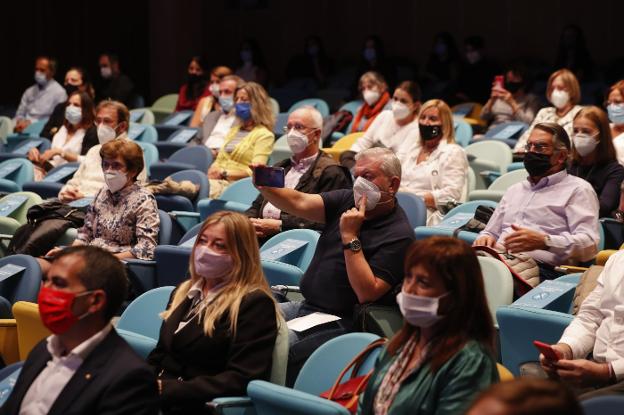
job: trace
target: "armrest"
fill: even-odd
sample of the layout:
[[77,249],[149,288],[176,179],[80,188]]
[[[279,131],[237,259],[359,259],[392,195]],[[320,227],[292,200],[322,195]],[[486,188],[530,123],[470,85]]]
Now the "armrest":
[[468,198],[469,201],[478,200],[489,200],[497,202],[500,202],[506,191],[499,190],[495,190],[479,189],[480,190],[475,190],[469,193]]
[[251,400],[249,397],[220,397],[206,403],[206,407],[212,410],[212,412],[221,415],[251,415],[256,413]]
[[610,256],[619,251],[615,250],[602,250],[596,255],[595,262],[596,265],[605,265]]
[[581,273],[585,272],[589,268],[585,267],[576,266],[568,265],[563,265],[556,267],[556,271],[563,272],[567,274]]
[[185,232],[189,230],[194,226],[200,223],[200,215],[198,212],[176,211],[172,211],[168,213],[172,219],[176,221],[181,225]]
[[17,324],[15,319],[0,319],[0,355],[6,365],[19,361],[19,353],[17,329]]

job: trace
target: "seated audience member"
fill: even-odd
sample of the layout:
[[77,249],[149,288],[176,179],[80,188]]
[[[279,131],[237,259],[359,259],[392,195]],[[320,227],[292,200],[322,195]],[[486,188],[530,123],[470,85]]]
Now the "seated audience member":
[[82,161],[90,148],[97,144],[97,132],[94,126],[95,111],[92,99],[86,92],[79,92],[75,90],[70,96],[65,106],[65,121],[52,138],[51,148],[42,153],[35,147],[29,151],[27,157],[35,166],[35,180],[42,180],[50,169],[69,162]]
[[[104,186],[105,180],[102,168],[102,160],[100,156],[100,150],[102,145],[116,138],[128,140],[127,133],[129,125],[129,112],[126,106],[119,102],[107,100],[100,103],[97,107],[96,112],[95,123],[97,127],[97,133],[99,144],[95,145],[87,152],[78,169],[73,176],[60,191],[58,196],[60,200],[67,203],[79,199],[86,197],[94,197],[99,190]],[[145,182],[147,177],[144,167],[138,177],[139,181]]]
[[120,64],[118,56],[104,52],[99,58],[100,78],[96,88],[97,102],[108,99],[121,102],[130,107],[134,98],[134,85],[128,76],[122,73],[120,68]]
[[350,133],[361,132],[365,132],[390,101],[390,96],[388,92],[388,86],[385,80],[379,73],[370,71],[365,73],[360,77],[359,84],[359,91],[361,92],[364,103],[360,107],[354,117]]
[[565,68],[573,72],[578,79],[582,82],[591,81],[595,75],[595,69],[594,64],[590,55],[582,28],[574,24],[570,24],[563,28],[560,36],[555,63],[555,68]]
[[158,374],[158,387],[164,414],[205,413],[205,403],[217,397],[245,395],[248,383],[255,379],[269,379],[279,324],[285,324],[278,312],[269,287],[262,272],[258,245],[253,227],[245,216],[238,213],[224,211],[213,214],[203,224],[193,247],[189,267],[191,277],[176,288],[165,313],[157,347],[149,354],[148,361]]
[[356,72],[358,76],[367,72],[374,72],[381,75],[381,76],[391,87],[395,86],[397,78],[397,70],[394,64],[387,58],[383,41],[378,35],[368,35],[362,45],[360,61]]
[[210,198],[217,198],[232,182],[251,176],[250,164],[266,164],[273,147],[274,139],[273,128],[275,119],[267,93],[261,85],[254,82],[248,82],[239,87],[235,94],[235,107],[236,121],[226,136],[216,159],[207,172],[210,180]]
[[267,87],[268,73],[263,54],[256,40],[252,38],[246,38],[242,43],[240,50],[238,63],[236,67],[235,74],[243,79],[247,82],[254,82]]
[[[218,66],[211,71],[208,89],[210,93],[208,96],[200,98],[195,108],[193,116],[189,125],[192,127],[199,127],[210,113],[217,112],[221,109],[221,104],[219,99],[220,95],[220,89],[221,81],[226,77],[232,76],[232,70],[225,66]],[[242,84],[242,79],[236,76],[235,79]],[[229,94],[232,95],[233,91]]]
[[624,167],[617,162],[615,151],[611,137],[611,133],[607,116],[603,110],[594,106],[584,108],[578,112],[573,122],[572,149],[572,160],[567,172],[589,182],[598,196],[600,208],[598,217],[611,217],[618,206],[620,199],[620,187],[624,178]]
[[466,414],[471,415],[583,415],[583,411],[577,399],[571,391],[559,383],[544,379],[525,377],[495,384],[479,395]]
[[[351,173],[345,168],[338,165],[333,158],[320,150],[320,141],[323,119],[319,111],[312,107],[304,107],[294,111],[289,115],[286,127],[287,131],[287,142],[293,154],[291,158],[278,162],[275,166],[285,168],[285,187],[307,193],[316,194],[338,189],[348,189],[352,187]],[[258,195],[252,205],[245,213],[250,217],[260,241],[264,241],[270,237],[282,231],[301,228],[323,230],[323,225],[290,214],[282,211],[265,200],[262,195]]]
[[363,135],[351,147],[350,151],[343,153],[340,158],[341,164],[351,169],[355,163],[353,158],[356,153],[372,147],[383,147],[391,149],[395,154],[399,155],[399,150],[405,142],[413,140],[413,136],[418,134],[418,125],[417,118],[421,105],[421,95],[420,88],[416,82],[410,81],[404,81],[395,89],[391,103],[391,109],[383,110],[375,119]]
[[505,80],[504,85],[493,84],[489,99],[483,107],[480,117],[488,123],[488,130],[502,123],[516,121],[523,122],[527,124],[531,124],[537,113],[540,108],[540,103],[537,96],[527,91],[528,85],[528,73],[525,67],[521,63],[510,67],[505,73]]
[[391,340],[378,359],[358,409],[359,415],[374,414],[394,415],[407,414],[462,414],[478,392],[498,381],[498,374],[494,354],[495,330],[486,299],[482,274],[476,255],[469,245],[458,239],[447,237],[434,237],[415,242],[409,249],[405,259],[405,277],[401,291],[397,296],[397,302],[404,318],[403,327]]
[[187,80],[180,88],[178,95],[178,99],[176,104],[175,111],[190,110],[195,110],[200,99],[210,95],[211,91],[208,87],[204,74],[204,66],[201,57],[197,56],[192,57],[187,69]]
[[425,84],[432,92],[436,92],[446,97],[456,82],[459,76],[460,58],[458,49],[455,41],[452,35],[448,32],[439,32],[434,37],[431,50],[421,78]]
[[622,165],[624,165],[624,79],[611,86],[608,95],[606,104],[608,113],[608,116],[611,123],[611,131],[618,161]]
[[[64,87],[68,97],[77,91],[87,93],[92,102],[94,100],[95,94],[93,87],[87,76],[86,72],[81,67],[72,67],[66,73],[64,81]],[[64,124],[66,119],[65,115],[67,102],[61,102],[55,106],[53,111],[39,136],[52,140],[53,137]],[[97,143],[97,139],[96,130],[87,131],[87,140],[91,139]]]
[[[158,240],[160,222],[158,210],[153,194],[137,183],[137,176],[144,168],[142,149],[134,141],[117,139],[104,144],[100,149],[101,165],[107,185],[98,191],[93,202],[89,207],[85,216],[83,227],[78,230],[78,235],[72,246],[87,245],[98,246],[111,252],[119,259],[133,259],[152,260]],[[48,265],[44,259],[39,259],[43,274],[48,272]],[[62,248],[54,248],[46,256],[52,256]]]
[[451,111],[447,104],[440,100],[430,100],[423,105],[420,111],[418,119],[419,131],[407,140],[399,152],[403,173],[400,191],[413,193],[423,198],[428,211],[427,216],[427,225],[435,225],[441,221],[443,214],[438,210],[438,206],[454,201],[459,201],[465,198],[468,169],[468,162],[463,148],[455,143],[453,116]]
[[458,79],[458,87],[457,98],[460,102],[464,102],[468,101],[482,103],[487,101],[489,97],[489,87],[494,77],[501,72],[498,65],[489,58],[486,53],[485,41],[482,36],[468,36],[464,41],[465,58],[460,68],[460,73]]
[[597,284],[593,291],[586,297],[574,319],[566,329],[557,344],[551,346],[560,358],[558,361],[553,361],[540,354],[540,361],[542,367],[550,377],[556,378],[577,387],[581,400],[603,395],[624,394],[624,348],[620,338],[621,316],[624,309],[622,288],[624,257],[623,252],[618,252],[611,256],[597,280]]
[[527,140],[536,124],[547,122],[553,122],[563,127],[570,137],[572,133],[572,122],[577,113],[581,110],[582,106],[578,105],[581,99],[580,86],[577,79],[572,72],[566,69],[562,69],[553,73],[549,78],[547,84],[546,96],[553,106],[541,109],[537,114],[531,126],[523,134],[518,140],[514,149],[515,153],[523,153]]
[[232,127],[236,118],[236,114],[234,102],[234,92],[243,85],[244,81],[239,77],[235,75],[226,75],[219,84],[219,91],[214,95],[208,98],[218,100],[216,110],[209,113],[203,119],[198,136],[198,140],[204,145],[210,149],[214,158],[216,158],[225,138]]
[[402,208],[398,205],[395,195],[401,184],[401,163],[390,149],[372,148],[357,154],[354,172],[356,179],[352,190],[345,189],[316,194],[309,194],[286,188],[259,188],[264,199],[280,210],[301,218],[325,225],[312,260],[301,281],[300,287],[305,300],[280,304],[287,320],[308,315],[315,312],[329,313],[338,316],[340,320],[302,332],[290,331],[289,340],[291,347],[289,353],[288,383],[292,384],[305,360],[321,344],[354,328],[353,314],[357,305],[367,303],[394,304],[393,289],[401,283],[403,276],[402,264],[406,250],[414,238],[414,233]]
[[117,333],[110,320],[118,312],[127,292],[127,278],[123,264],[111,254],[97,247],[80,246],[66,249],[55,257],[51,265],[49,277],[44,277],[38,299],[40,316],[43,323],[53,334],[40,342],[29,354],[10,396],[0,411],[3,414],[139,414],[143,415],[158,414],[157,384],[153,371]]
[[36,59],[34,80],[35,84],[26,89],[21,98],[15,117],[15,132],[20,133],[32,122],[47,118],[51,115],[55,106],[66,101],[67,97],[65,90],[54,78],[56,70],[56,61],[46,56],[41,56]]
[[303,54],[292,57],[287,66],[286,74],[288,79],[309,79],[314,80],[319,88],[326,86],[328,77],[332,69],[332,62],[326,52],[321,38],[317,36],[307,36],[304,42]]
[[599,203],[595,192],[590,184],[583,179],[567,174],[566,167],[571,145],[568,136],[563,127],[555,123],[539,123],[534,126],[527,142],[524,165],[528,173],[528,180],[512,185],[505,193],[488,223],[474,244],[489,246],[514,253],[526,253],[535,259],[540,268],[541,279],[551,279],[561,275],[552,267],[579,261],[589,261],[596,255],[599,238],[598,221]]

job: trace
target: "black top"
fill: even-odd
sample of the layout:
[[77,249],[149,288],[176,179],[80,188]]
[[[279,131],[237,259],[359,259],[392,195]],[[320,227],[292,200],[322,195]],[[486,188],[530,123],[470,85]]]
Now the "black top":
[[96,89],[96,101],[98,102],[107,99],[119,101],[123,103],[130,108],[134,102],[130,102],[134,99],[134,86],[129,77],[124,74],[121,74],[117,77],[106,79],[100,79]]
[[[310,305],[345,318],[351,319],[354,307],[359,301],[349,282],[347,272],[339,225],[341,214],[355,206],[353,190],[337,190],[320,194],[324,201],[325,219],[325,230],[320,238],[313,258],[301,281],[300,287],[303,295]],[[392,287],[398,286],[403,281],[403,264],[406,250],[415,238],[412,228],[402,208],[397,204],[394,210],[385,216],[364,221],[359,234],[364,255],[375,276],[385,281]],[[376,302],[389,305],[395,302],[392,289]]]
[[620,187],[624,178],[624,167],[620,165],[616,160],[604,165],[596,165],[582,166],[577,163],[573,163],[568,169],[568,173],[588,181],[592,186],[598,196],[600,208],[599,217],[611,217],[613,212],[618,208],[620,197]]
[[[156,380],[152,368],[148,366],[116,332],[113,328],[108,335],[89,354],[63,389],[47,413],[51,415],[114,414],[119,415],[123,414],[154,415],[158,414],[158,396]],[[47,349],[47,339],[44,339],[30,352],[8,401],[0,409],[0,414],[18,414],[23,400],[28,390],[52,358]]]
[[[54,136],[62,126],[65,120],[65,113],[66,103],[64,102],[56,105],[51,115],[39,136],[52,140]],[[97,135],[97,130],[95,126],[92,126],[85,131],[85,135],[82,142],[80,155],[86,155],[89,149],[95,145],[100,144]]]

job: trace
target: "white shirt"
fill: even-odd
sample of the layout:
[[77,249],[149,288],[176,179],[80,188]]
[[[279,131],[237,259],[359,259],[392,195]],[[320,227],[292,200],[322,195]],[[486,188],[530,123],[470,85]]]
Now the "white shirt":
[[615,148],[616,152],[616,156],[619,164],[624,165],[624,132],[613,138],[613,144]]
[[[466,154],[462,147],[456,144],[451,144],[441,140],[438,146],[424,162],[417,163],[418,157],[422,150],[422,146],[419,140],[412,145],[410,150],[400,150],[398,157],[401,162],[402,172],[400,191],[413,193],[419,196],[423,196],[427,193],[431,193],[437,206],[452,200],[461,201],[464,197],[467,182],[468,164]],[[443,216],[436,210],[428,209],[427,225],[433,225],[439,222]]]
[[415,142],[419,141],[419,134],[418,121],[416,118],[411,122],[405,125],[401,126],[396,123],[392,110],[383,110],[373,121],[363,136],[358,139],[351,147],[351,151],[358,152],[374,147],[383,147],[391,149],[398,156],[398,152],[403,148],[410,148],[408,147],[402,147],[407,144],[410,145]]
[[19,415],[42,415],[47,414],[62,391],[88,356],[104,339],[112,329],[112,324],[107,324],[103,329],[84,341],[67,354],[56,335],[52,335],[47,338],[47,348],[52,358],[45,367],[35,379],[24,396]]
[[[68,131],[64,124],[57,132],[52,139],[51,148],[55,149],[58,148],[64,151],[70,152],[78,155],[78,161],[81,161],[82,156],[80,156],[83,141],[85,134],[85,130],[81,128],[75,131],[71,138],[67,141]],[[68,163],[65,159],[59,155],[55,155],[49,162],[55,167]]]
[[219,150],[223,144],[225,138],[227,134],[230,130],[233,124],[236,119],[235,112],[232,110],[230,114],[222,114],[219,118],[212,131],[205,143],[205,146],[209,148]]
[[187,297],[191,300],[192,304],[191,308],[187,314],[186,318],[180,322],[174,334],[176,334],[186,326],[197,315],[203,312],[207,305],[211,303],[229,282],[230,281],[225,281],[209,290],[208,294],[204,294],[203,288],[205,279],[201,278],[192,285],[187,294]]
[[584,359],[591,351],[596,362],[610,362],[618,381],[624,380],[624,286],[623,282],[624,278],[624,252],[620,251],[610,257],[597,281],[597,286],[584,300],[577,315],[564,332],[559,342],[567,344],[571,347],[574,359]]

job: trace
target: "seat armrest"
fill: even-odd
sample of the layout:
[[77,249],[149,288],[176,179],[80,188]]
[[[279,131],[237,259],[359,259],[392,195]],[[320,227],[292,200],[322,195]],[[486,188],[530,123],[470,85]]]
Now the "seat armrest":
[[220,397],[206,403],[206,407],[210,409],[214,413],[220,415],[252,415],[257,414],[249,397],[244,396],[242,397]]
[[15,319],[0,319],[0,355],[6,365],[20,361],[19,360],[19,350],[18,343],[17,324]]

